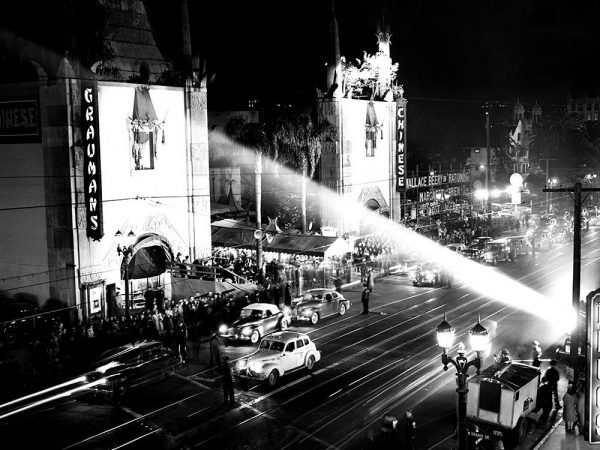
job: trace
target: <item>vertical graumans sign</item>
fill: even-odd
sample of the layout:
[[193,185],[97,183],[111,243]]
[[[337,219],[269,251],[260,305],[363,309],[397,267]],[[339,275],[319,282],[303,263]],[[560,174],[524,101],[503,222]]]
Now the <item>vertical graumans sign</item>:
[[102,200],[100,154],[100,150],[97,85],[96,81],[90,80],[82,80],[82,120],[83,126],[82,135],[84,146],[83,171],[86,219],[86,226],[87,236],[94,240],[100,240],[103,236]]
[[402,97],[397,99],[396,118],[396,127],[397,131],[396,140],[396,191],[403,191],[406,187],[406,134],[405,130],[406,124],[406,100]]

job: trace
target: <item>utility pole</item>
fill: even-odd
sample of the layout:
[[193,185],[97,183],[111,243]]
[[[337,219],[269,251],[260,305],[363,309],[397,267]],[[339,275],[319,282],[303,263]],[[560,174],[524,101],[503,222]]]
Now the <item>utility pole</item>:
[[491,173],[491,166],[490,143],[490,119],[489,110],[486,110],[486,148],[487,146],[486,155],[486,172],[485,187],[487,195],[486,205],[487,215],[488,235],[491,235],[492,219],[491,194],[490,195]]
[[[557,159],[553,158],[539,158],[540,161],[545,161],[546,163],[546,178],[544,184],[545,184],[545,186],[549,179],[549,161],[553,161]],[[549,192],[546,192],[545,203],[545,212],[548,213],[549,211]]]
[[581,182],[577,182],[574,187],[566,188],[544,188],[542,192],[566,192],[574,194],[573,235],[573,274],[572,297],[572,306],[573,310],[576,315],[575,327],[571,335],[570,364],[573,371],[573,383],[576,384],[579,374],[578,357],[580,342],[580,327],[579,320],[580,298],[581,249],[581,228],[582,192],[599,192],[600,188],[582,188]]

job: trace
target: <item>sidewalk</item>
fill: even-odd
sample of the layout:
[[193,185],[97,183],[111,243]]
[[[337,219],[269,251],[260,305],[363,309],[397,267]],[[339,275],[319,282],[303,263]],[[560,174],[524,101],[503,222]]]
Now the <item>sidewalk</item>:
[[590,444],[584,440],[584,436],[571,433],[566,433],[565,423],[562,419],[562,414],[560,414],[550,431],[540,440],[538,444],[531,448],[534,450],[558,450],[556,449],[565,450],[591,449],[597,447]]

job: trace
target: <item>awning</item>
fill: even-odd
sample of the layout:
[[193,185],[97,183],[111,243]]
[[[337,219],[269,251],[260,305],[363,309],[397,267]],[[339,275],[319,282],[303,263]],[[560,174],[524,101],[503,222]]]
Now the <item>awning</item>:
[[172,277],[171,294],[173,300],[185,299],[190,297],[207,295],[209,292],[222,294],[243,295],[249,294],[254,292],[259,288],[252,283],[236,284],[224,281],[223,282],[215,281]]
[[273,252],[325,257],[324,256],[344,255],[349,248],[347,243],[343,238],[334,237],[310,235],[276,234],[270,243],[264,246],[263,250],[267,252]]
[[[148,233],[140,236],[136,241],[132,249],[132,256],[127,266],[128,274],[129,279],[142,279],[160,275],[165,272],[167,267],[173,262],[173,255],[168,242],[159,235],[152,233]],[[124,272],[122,269],[122,279],[124,279]]]
[[213,246],[230,247],[253,249],[256,247],[256,240],[254,237],[254,233],[256,229],[254,225],[244,221],[229,219],[212,222],[211,225],[211,238]]

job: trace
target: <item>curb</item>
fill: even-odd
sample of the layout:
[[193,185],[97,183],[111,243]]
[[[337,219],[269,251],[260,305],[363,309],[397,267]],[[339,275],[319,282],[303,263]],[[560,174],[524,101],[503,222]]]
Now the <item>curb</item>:
[[541,436],[537,443],[536,442],[532,448],[531,446],[531,450],[539,450],[550,437],[563,422],[562,415],[559,420],[558,418],[555,423],[551,426],[547,432]]

